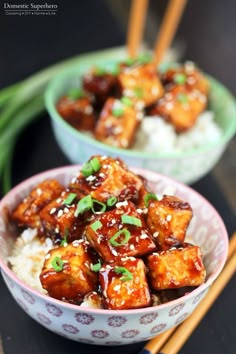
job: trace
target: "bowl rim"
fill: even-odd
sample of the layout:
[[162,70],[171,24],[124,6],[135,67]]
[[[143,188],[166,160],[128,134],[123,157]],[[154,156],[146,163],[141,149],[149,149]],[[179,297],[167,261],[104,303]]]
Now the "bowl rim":
[[[183,152],[179,151],[171,152],[146,152],[138,150],[132,150],[115,147],[101,142],[90,136],[79,131],[66,122],[57,111],[55,105],[55,90],[65,82],[75,77],[75,75],[81,76],[83,71],[91,67],[91,63],[86,63],[86,58],[79,63],[73,64],[60,72],[48,83],[45,91],[44,98],[46,109],[52,121],[60,125],[62,129],[64,129],[75,138],[79,139],[82,143],[86,143],[95,148],[100,148],[107,152],[107,154],[113,154],[121,155],[125,158],[133,158],[135,159],[140,158],[145,160],[148,159],[174,159],[180,157],[184,158],[185,157],[195,156],[200,154],[204,154],[210,150],[213,150],[218,147],[226,145],[235,134],[236,132],[236,99],[228,89],[221,83],[210,75],[206,74],[210,82],[211,86],[220,88],[229,99],[234,111],[234,115],[231,119],[227,129],[223,129],[223,134],[216,140],[200,147],[188,149],[189,150]],[[107,60],[105,54],[102,60],[100,57],[99,64],[119,62],[121,60],[111,59],[110,56]],[[174,66],[177,63],[173,63]]]
[[[0,270],[8,276],[13,282],[17,283],[19,287],[39,298],[43,301],[69,310],[100,315],[117,315],[117,313],[124,315],[133,315],[156,311],[171,307],[177,305],[190,299],[207,290],[218,276],[221,272],[225,264],[227,258],[229,242],[229,239],[226,227],[220,215],[213,205],[201,194],[187,185],[172,178],[147,169],[131,166],[128,168],[136,173],[148,173],[153,179],[157,177],[175,185],[185,189],[199,198],[211,209],[217,218],[219,224],[222,231],[222,237],[225,247],[224,253],[222,254],[220,263],[217,269],[205,282],[189,293],[178,298],[159,305],[151,306],[143,308],[122,310],[117,310],[101,309],[85,307],[64,302],[41,293],[18,278],[14,272],[5,264],[0,256]],[[14,195],[19,190],[24,190],[29,184],[33,185],[36,184],[39,179],[48,178],[61,173],[66,173],[68,176],[81,169],[82,164],[76,164],[74,165],[69,165],[50,169],[36,174],[24,180],[11,189],[0,201],[0,212],[6,207],[8,199]]]

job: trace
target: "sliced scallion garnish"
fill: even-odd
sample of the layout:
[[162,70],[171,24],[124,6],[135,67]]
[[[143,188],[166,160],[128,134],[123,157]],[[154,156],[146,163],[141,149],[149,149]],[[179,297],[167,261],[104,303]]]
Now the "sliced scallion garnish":
[[61,241],[60,246],[65,246],[63,245],[67,244],[67,240],[69,232],[69,230],[70,229],[66,228],[64,233],[63,238]]
[[129,230],[125,229],[122,229],[114,234],[109,240],[110,243],[114,246],[121,246],[125,244],[129,241],[131,235],[130,234]]
[[114,196],[110,196],[112,197],[108,198],[107,202],[107,206],[111,207],[116,204],[117,200],[118,199]]
[[92,199],[92,206],[91,208],[93,213],[96,214],[100,213],[105,212],[106,208],[106,204],[98,200],[94,199]]
[[125,214],[124,213],[121,217],[122,224],[123,223],[128,224],[141,227],[142,225],[142,223],[140,219],[136,217]]
[[101,263],[99,262],[95,264],[92,264],[91,267],[92,271],[97,272],[101,269]]
[[142,87],[138,87],[134,88],[134,93],[137,98],[143,98],[144,94],[144,91]]
[[91,223],[91,227],[94,232],[95,232],[100,228],[103,226],[101,222],[98,220],[96,220],[92,225]]
[[79,88],[72,88],[67,94],[68,97],[74,100],[79,99],[85,97],[85,91],[84,93],[83,89]]
[[118,117],[124,114],[124,108],[122,107],[113,107],[112,110],[112,114],[116,117]]
[[100,162],[99,162],[98,158],[94,157],[95,158],[92,158],[89,162],[92,167],[94,172],[96,172],[100,170],[101,166]]
[[56,256],[57,257],[54,257],[51,263],[52,266],[56,272],[59,272],[63,270],[63,267],[64,263],[62,259],[60,257]]
[[123,96],[120,100],[123,104],[129,107],[131,107],[133,105],[132,101],[129,97]]
[[122,277],[120,279],[121,281],[125,281],[132,280],[133,278],[133,276],[131,272],[126,268],[121,266],[118,266],[114,268],[114,271],[118,274],[122,274]]
[[182,104],[188,104],[189,100],[188,102],[188,98],[187,94],[183,93],[179,93],[177,96],[177,100]]
[[158,200],[157,196],[155,196],[157,195],[153,193],[149,193],[145,195],[144,198],[144,202],[146,207],[148,207],[150,199],[151,200]]
[[187,79],[185,74],[181,73],[178,73],[174,75],[174,82],[177,84],[181,85],[185,84]]
[[84,164],[81,170],[81,174],[82,173],[84,177],[88,177],[94,173],[99,171],[101,167],[101,165],[98,159],[99,158],[94,157],[89,161]]
[[86,211],[90,210],[91,209],[93,205],[93,201],[92,200],[91,195],[88,195],[84,197],[78,202],[76,210],[74,214],[76,217],[80,214],[82,214]]
[[77,195],[76,193],[70,193],[66,198],[64,201],[64,204],[69,205],[71,205],[72,201],[73,202]]

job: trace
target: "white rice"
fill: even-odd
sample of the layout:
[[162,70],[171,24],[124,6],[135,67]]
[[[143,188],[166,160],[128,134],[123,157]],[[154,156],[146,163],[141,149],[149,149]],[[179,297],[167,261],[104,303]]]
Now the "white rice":
[[215,121],[213,112],[209,111],[205,111],[200,115],[192,128],[186,132],[179,134],[176,133],[173,125],[167,122],[162,118],[158,116],[144,117],[136,136],[135,142],[131,149],[147,152],[181,152],[206,145],[219,139],[222,135],[222,131]]
[[33,288],[43,293],[47,293],[42,287],[39,277],[44,263],[45,256],[49,250],[53,248],[53,243],[51,239],[47,238],[43,240],[38,238],[36,230],[32,229],[25,229],[22,233],[16,240],[11,256],[8,258],[11,268],[18,278]]

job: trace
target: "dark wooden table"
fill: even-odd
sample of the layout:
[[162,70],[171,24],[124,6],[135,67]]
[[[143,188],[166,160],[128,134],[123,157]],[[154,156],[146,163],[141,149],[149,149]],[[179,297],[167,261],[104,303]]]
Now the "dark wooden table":
[[[37,70],[62,59],[77,54],[124,44],[125,38],[125,22],[127,14],[127,6],[118,1],[88,0],[81,2],[70,0],[63,2],[54,1],[58,6],[58,13],[54,16],[6,16],[1,6],[0,13],[1,51],[0,62],[0,86],[3,87],[23,78]],[[236,5],[235,1],[202,1],[190,0],[178,33],[178,39],[186,45],[183,58],[195,60],[205,71],[218,78],[236,94],[235,67],[236,60],[235,41],[235,21]],[[144,343],[120,347],[98,347],[70,341],[50,332],[27,316],[12,298],[2,280],[0,278],[0,331],[4,354],[35,354],[114,353],[138,354]],[[234,277],[226,287],[180,352],[182,354],[212,353],[217,354],[234,354],[236,349],[235,329],[236,325],[236,290]],[[48,117],[44,115],[24,131],[19,138],[14,157],[13,172],[13,185],[36,173],[50,168],[69,164],[69,162],[59,149],[53,136]],[[218,165],[210,173],[192,186],[209,200],[215,207],[223,219],[230,236],[236,228],[235,165],[236,142],[234,138]],[[150,23],[155,21],[155,16],[161,12],[155,1],[151,1]]]

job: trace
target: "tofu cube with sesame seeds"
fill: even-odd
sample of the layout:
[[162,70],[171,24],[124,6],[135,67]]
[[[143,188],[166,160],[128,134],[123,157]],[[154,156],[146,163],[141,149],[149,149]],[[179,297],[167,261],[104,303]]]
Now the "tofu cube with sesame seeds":
[[67,122],[77,130],[88,131],[93,131],[95,124],[96,116],[93,107],[93,103],[90,97],[83,97],[74,99],[68,96],[63,96],[58,100],[56,107],[58,112],[64,119]]
[[80,190],[82,189],[93,198],[102,202],[106,203],[110,197],[116,197],[120,201],[128,199],[137,204],[143,194],[144,182],[141,177],[135,174],[127,168],[126,164],[118,158],[114,158],[103,156],[93,156],[88,160],[88,164],[95,160],[98,161],[99,167],[96,172],[91,170],[91,174],[88,176],[84,175],[83,168],[78,176],[75,176],[72,180],[69,185],[71,189]]
[[103,265],[99,272],[99,283],[100,281],[103,297],[103,306],[108,309],[119,310],[141,308],[149,306],[151,302],[151,297],[146,276],[146,267],[143,260],[130,257],[121,262]]
[[161,74],[161,79],[165,86],[169,87],[174,85],[180,85],[185,87],[189,90],[198,90],[203,94],[207,96],[209,92],[209,83],[205,75],[197,68],[193,62],[188,61],[183,65],[175,68],[171,68],[167,70]]
[[63,242],[71,243],[74,240],[80,239],[87,223],[88,212],[82,215],[76,216],[75,212],[77,208],[77,204],[80,199],[81,195],[74,192],[70,190],[64,190],[57,198],[53,200],[48,204],[40,211],[39,215],[44,231],[45,235],[49,237],[57,244]]
[[125,201],[117,203],[115,208],[109,211],[97,215],[96,220],[91,222],[85,229],[85,236],[91,245],[105,262],[112,262],[123,257],[132,256],[142,257],[156,249],[156,246],[147,228],[144,220],[140,214],[136,210],[136,208],[132,202]]
[[172,196],[164,195],[161,200],[155,200],[151,201],[148,207],[147,220],[147,225],[149,229],[153,236],[154,241],[160,250],[166,250],[171,247],[178,245],[184,242],[187,229],[190,222],[193,214],[192,209],[189,204],[176,196]]
[[130,100],[131,105],[124,104],[118,99],[110,97],[105,103],[99,116],[94,132],[96,138],[100,141],[109,145],[121,148],[127,148],[131,147],[134,141],[135,134],[142,118],[143,118],[143,112],[136,110],[134,106]]
[[158,75],[155,65],[148,63],[147,64],[128,66],[124,66],[118,76],[118,80],[121,86],[123,95],[128,97],[134,101],[135,103],[142,102],[144,107],[148,106],[154,103],[163,96],[164,90],[161,82]]
[[55,248],[49,251],[45,258],[44,264],[40,276],[40,280],[43,287],[48,293],[50,296],[63,301],[74,303],[79,303],[83,300],[84,296],[92,291],[97,291],[98,274],[91,270],[91,265],[95,262],[94,257],[85,241],[79,240],[69,244],[65,247],[63,246]]
[[113,97],[119,95],[119,91],[120,92],[116,75],[111,74],[104,69],[98,68],[93,68],[91,71],[84,75],[83,80],[83,87],[85,91],[93,95],[95,100],[94,104],[97,109],[101,109],[108,97],[113,96]]
[[45,206],[53,199],[58,197],[65,188],[56,180],[52,179],[47,180],[43,181],[36,185],[27,196],[13,211],[11,215],[12,220],[20,227],[24,227],[37,228],[40,232],[42,224],[39,217],[39,213],[41,209]]
[[148,276],[152,289],[157,290],[172,289],[184,287],[193,287],[198,286],[204,282],[205,280],[206,273],[202,258],[202,254],[200,248],[196,246],[185,244],[184,247],[178,248],[172,248],[166,251],[151,254],[147,258],[146,264],[149,270]]
[[198,90],[190,90],[183,86],[176,85],[167,90],[164,95],[150,110],[149,115],[157,115],[163,117],[166,121],[171,123],[174,127],[177,133],[185,132],[186,131],[193,127],[199,115],[205,110],[207,103],[207,99],[205,95]]

